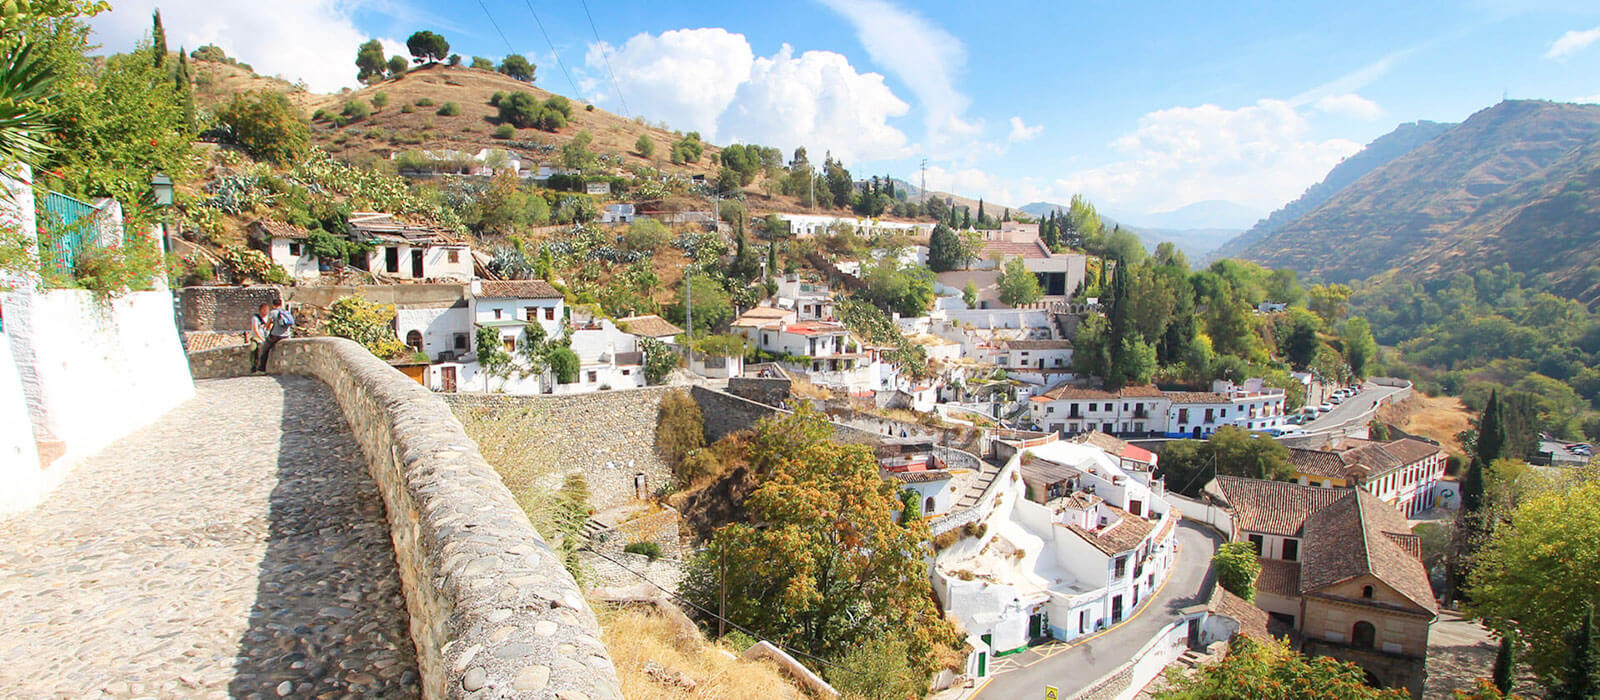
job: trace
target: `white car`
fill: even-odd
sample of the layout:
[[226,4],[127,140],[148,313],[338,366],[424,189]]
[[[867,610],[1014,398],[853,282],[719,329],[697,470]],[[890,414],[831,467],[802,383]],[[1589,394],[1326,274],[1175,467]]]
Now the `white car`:
[[1326,413],[1331,411],[1335,408],[1333,403],[1324,403],[1318,407],[1319,412]]

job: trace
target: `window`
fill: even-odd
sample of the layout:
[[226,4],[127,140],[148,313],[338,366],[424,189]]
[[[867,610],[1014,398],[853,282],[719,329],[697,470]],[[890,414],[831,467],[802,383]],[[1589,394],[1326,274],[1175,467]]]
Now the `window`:
[[291,256],[300,256],[302,253],[303,247],[301,243],[297,242],[290,242],[288,245],[288,251]]
[[1183,408],[1179,409],[1178,416],[1178,423],[1189,423],[1189,413],[1187,408]]
[[555,320],[555,307],[546,307],[544,311],[545,320]]
[[455,249],[451,249],[447,251],[447,261],[450,263],[459,263],[459,251]]
[[1284,539],[1282,546],[1282,559],[1288,561],[1298,561],[1298,541],[1294,539]]
[[493,317],[496,321],[502,318],[502,309],[496,308],[493,311]]
[[621,372],[623,376],[631,376],[631,370],[629,369],[622,369]]
[[1256,553],[1259,557],[1264,551],[1264,536],[1256,534],[1252,534],[1247,537],[1254,547]]
[[410,330],[406,336],[406,345],[416,352],[423,352],[423,342],[422,333],[418,330]]
[[1124,557],[1117,557],[1114,562],[1114,578],[1118,579],[1123,578],[1126,574],[1127,557],[1123,556]]
[[525,307],[525,319],[531,321],[537,320],[538,312],[535,307]]
[[929,497],[925,499],[923,510],[924,514],[932,514],[935,510],[935,501],[933,497]]
[[515,336],[507,336],[502,339],[505,350],[510,351],[515,351]]
[[1365,585],[1362,589],[1362,598],[1365,599],[1369,599],[1369,600],[1374,598],[1374,587],[1370,585]]
[[1352,630],[1351,641],[1352,645],[1358,648],[1367,649],[1373,648],[1375,640],[1375,628],[1371,623],[1364,621],[1360,621],[1355,623]]
[[1080,611],[1079,624],[1079,632],[1083,633],[1088,631],[1088,626],[1087,611]]
[[586,372],[586,380],[591,383],[597,382],[597,371],[591,370]]
[[466,350],[468,346],[468,335],[464,333],[454,333],[453,346],[455,350]]

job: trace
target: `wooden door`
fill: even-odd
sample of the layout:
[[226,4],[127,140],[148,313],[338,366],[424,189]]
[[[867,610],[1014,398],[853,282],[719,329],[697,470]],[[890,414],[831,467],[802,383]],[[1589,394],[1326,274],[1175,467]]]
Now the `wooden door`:
[[445,392],[450,392],[452,393],[457,391],[457,369],[454,367],[441,367],[441,390]]

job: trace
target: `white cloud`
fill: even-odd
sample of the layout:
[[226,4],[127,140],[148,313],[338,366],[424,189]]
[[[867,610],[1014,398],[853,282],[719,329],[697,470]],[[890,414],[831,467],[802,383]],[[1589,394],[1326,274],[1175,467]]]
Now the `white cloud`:
[[1134,131],[1112,142],[1126,156],[1123,160],[1071,174],[1054,182],[1055,197],[1081,193],[1122,211],[1146,212],[1170,210],[1201,200],[1222,199],[1263,209],[1274,209],[1298,195],[1307,186],[1321,179],[1335,163],[1360,149],[1360,144],[1342,139],[1315,140],[1308,137],[1308,122],[1287,101],[1264,99],[1255,104],[1231,110],[1212,105],[1165,109],[1143,115]]
[[1600,40],[1600,26],[1586,30],[1569,30],[1554,41],[1544,55],[1545,58],[1564,62],[1571,56]]
[[[715,28],[667,31],[658,36],[639,34],[615,49],[598,43],[590,46],[585,61],[590,70],[603,71],[606,51],[630,109],[680,129],[700,131],[703,137],[720,143],[745,142],[778,147],[786,151],[798,146],[828,151],[846,161],[906,156],[906,134],[889,124],[890,119],[908,114],[910,106],[895,95],[878,73],[858,73],[843,54],[810,50],[797,56],[787,44],[771,57],[756,57],[744,36]],[[597,103],[615,102],[603,84]]]
[[966,65],[965,47],[956,37],[918,15],[883,0],[821,0],[822,3],[847,19],[856,31],[857,37],[873,61],[905,83],[915,95],[923,111],[928,138],[934,146],[961,145],[980,134],[983,127],[982,121],[969,121],[964,115],[971,100],[954,87],[955,75]]
[[878,73],[858,74],[843,55],[822,51],[808,51],[795,58],[791,47],[785,44],[773,58],[756,58],[748,81],[739,86],[732,102],[721,115],[716,132],[725,140],[776,146],[786,151],[802,144],[826,149],[845,162],[906,156],[904,133],[886,123],[889,118],[905,115],[910,107],[892,93]]
[[1318,111],[1364,120],[1373,120],[1382,115],[1382,109],[1377,103],[1354,93],[1328,95],[1317,100],[1314,105]]
[[1039,135],[1044,128],[1042,124],[1030,126],[1026,125],[1020,116],[1012,116],[1009,120],[1011,128],[1010,132],[1008,136],[1008,141],[1013,143],[1031,140]]
[[[174,51],[183,46],[190,50],[210,42],[222,48],[227,54],[252,65],[258,73],[305,81],[314,92],[333,92],[341,87],[356,86],[354,62],[357,47],[369,37],[357,29],[351,18],[355,3],[336,0],[287,0],[279,2],[239,2],[211,0],[168,0],[160,3],[169,48]],[[103,45],[105,52],[124,52],[149,33],[151,13],[156,5],[155,0],[119,0],[114,9],[90,20],[94,33],[92,40]],[[389,39],[391,45],[399,45],[399,55],[408,55],[403,46]]]
[[[718,118],[732,100],[740,85],[749,79],[755,56],[745,36],[719,28],[667,30],[659,35],[642,33],[630,38],[620,47],[592,43],[586,55],[586,65],[604,71],[607,53],[621,91],[631,109],[679,129],[699,131],[704,138],[715,141]],[[609,95],[596,96],[597,102],[612,102]]]
[[1588,104],[1600,104],[1600,94],[1580,97],[1573,98],[1572,102]]

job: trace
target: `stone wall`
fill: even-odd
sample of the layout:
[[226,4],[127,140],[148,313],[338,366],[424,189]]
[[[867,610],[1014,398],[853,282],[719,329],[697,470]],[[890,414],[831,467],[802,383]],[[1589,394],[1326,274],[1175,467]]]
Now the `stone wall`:
[[249,330],[249,319],[263,303],[270,304],[281,298],[280,288],[273,286],[197,286],[181,288],[178,292],[185,331],[236,332]]
[[532,698],[564,697],[621,698],[620,686],[596,620],[558,556],[544,542],[443,400],[351,341],[332,337],[283,340],[272,355],[269,371],[316,376],[330,388],[365,455],[385,503],[417,651],[425,698],[483,697]]
[[188,358],[191,375],[196,380],[244,376],[250,374],[253,368],[254,354],[251,348],[246,346],[231,346],[209,350],[190,352]]
[[775,407],[782,407],[791,394],[791,380],[784,378],[752,377],[731,377],[728,381],[728,393],[747,399]]
[[589,485],[591,506],[600,511],[636,500],[635,476],[643,473],[646,482],[645,491],[650,494],[671,480],[671,470],[657,453],[655,435],[660,403],[666,394],[682,387],[661,386],[580,394],[524,396],[464,393],[440,394],[457,411],[467,407],[484,407],[520,410],[531,409],[538,426],[549,433],[549,454],[555,464],[582,468]]
[[[695,385],[690,392],[701,409],[705,424],[708,441],[714,442],[729,434],[754,427],[761,419],[776,415],[791,415],[789,411],[773,407],[734,395]],[[879,436],[873,433],[834,423],[834,438],[840,442],[874,444],[879,441]]]

